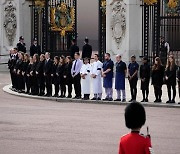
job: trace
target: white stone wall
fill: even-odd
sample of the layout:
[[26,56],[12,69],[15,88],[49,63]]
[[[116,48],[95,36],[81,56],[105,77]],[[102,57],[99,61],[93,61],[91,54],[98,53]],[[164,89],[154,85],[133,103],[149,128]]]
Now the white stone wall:
[[[141,2],[140,0],[107,0],[107,14],[106,21],[107,25],[106,30],[107,28],[106,36],[107,52],[110,52],[113,60],[115,59],[115,55],[120,54],[122,55],[123,59],[126,63],[129,63],[130,57],[131,55],[135,54],[137,58],[137,61],[141,60],[139,58],[142,52],[142,7],[140,6]],[[112,12],[113,4],[118,1],[125,4],[125,13],[126,21],[125,19],[126,26],[125,33],[120,44],[119,43],[119,47],[117,47],[117,44],[114,38],[113,37],[113,33],[111,25],[112,25]]]
[[[0,55],[5,55],[9,53],[9,49],[16,47],[17,42],[19,41],[19,37],[22,36],[24,36],[26,45],[27,45],[27,49],[28,51],[31,43],[31,14],[29,6],[32,3],[29,1],[23,0],[0,0],[0,39],[1,37],[0,46]],[[10,45],[7,37],[6,34],[4,26],[5,14],[6,12],[4,11],[5,7],[6,6],[8,5],[10,1],[11,1],[14,6],[16,9],[15,11],[17,23],[16,35],[14,36],[14,40],[12,44],[13,45]],[[0,57],[0,62],[2,63],[7,62],[7,61],[9,57],[7,56],[2,56],[4,57]],[[0,65],[0,70],[4,69],[8,66],[2,65]]]

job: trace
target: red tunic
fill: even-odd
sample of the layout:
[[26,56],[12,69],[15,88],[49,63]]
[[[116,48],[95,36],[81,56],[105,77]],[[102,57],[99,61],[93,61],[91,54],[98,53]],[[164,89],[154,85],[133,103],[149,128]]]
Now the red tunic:
[[132,132],[122,137],[120,141],[119,150],[119,154],[152,154],[151,142],[150,138],[139,134],[139,132]]

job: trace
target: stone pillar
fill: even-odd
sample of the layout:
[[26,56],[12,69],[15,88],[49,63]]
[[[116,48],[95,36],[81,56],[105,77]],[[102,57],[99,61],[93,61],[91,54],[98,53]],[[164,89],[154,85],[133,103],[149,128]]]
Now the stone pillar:
[[[0,3],[0,39],[1,37],[0,46],[0,55],[8,55],[11,48],[16,47],[16,45],[19,40],[20,35],[24,36],[27,47],[27,50],[29,50],[29,47],[31,43],[31,17],[29,5],[30,5],[30,1],[22,0],[1,0]],[[8,60],[9,56],[1,56],[0,59],[0,63],[6,63]],[[2,70],[8,67],[6,66],[8,65],[0,65],[0,69]]]
[[127,63],[129,63],[130,57],[131,55],[135,54],[138,62],[140,56],[142,52],[142,8],[140,5],[142,2],[139,0],[107,0],[107,4],[106,29],[106,45],[107,43],[106,49],[108,49],[105,51],[111,53],[113,61],[115,59],[115,55],[120,54],[122,55],[123,60]]

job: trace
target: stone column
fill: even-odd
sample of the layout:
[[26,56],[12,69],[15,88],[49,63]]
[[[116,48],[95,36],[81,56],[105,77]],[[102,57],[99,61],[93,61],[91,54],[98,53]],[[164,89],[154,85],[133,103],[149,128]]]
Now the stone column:
[[107,0],[107,12],[106,24],[106,40],[107,48],[106,46],[107,51],[105,51],[111,53],[113,61],[115,59],[115,55],[120,54],[122,55],[123,60],[127,63],[129,63],[130,57],[133,54],[135,54],[138,61],[142,51],[142,7],[140,6],[141,2],[140,0]]
[[[0,3],[0,39],[1,37],[0,46],[0,55],[5,55],[9,54],[9,50],[14,47],[16,47],[16,45],[19,40],[20,35],[24,36],[27,47],[28,50],[31,43],[31,17],[29,5],[30,5],[30,1],[22,0],[1,0]],[[8,60],[9,56],[2,56],[4,57],[0,57],[0,63],[6,63]],[[0,65],[0,69],[2,70],[8,67],[6,66],[8,65]]]

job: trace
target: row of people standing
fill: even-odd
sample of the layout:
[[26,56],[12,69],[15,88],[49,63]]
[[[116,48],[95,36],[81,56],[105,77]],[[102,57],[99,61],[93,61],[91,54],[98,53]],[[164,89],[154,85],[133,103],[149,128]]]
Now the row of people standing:
[[[60,97],[65,97],[66,91],[66,84],[68,88],[68,98],[72,98],[72,84],[74,84],[75,94],[77,99],[81,98],[81,94],[83,94],[85,99],[89,99],[91,82],[92,81],[93,91],[94,97],[91,99],[96,100],[100,100],[102,97],[102,88],[101,81],[103,76],[103,87],[105,88],[106,96],[104,100],[113,101],[113,72],[114,64],[111,58],[109,53],[105,53],[105,63],[100,62],[97,54],[94,55],[94,62],[90,66],[88,57],[84,59],[84,65],[80,58],[80,54],[77,52],[74,57],[75,59],[72,63],[72,58],[69,56],[54,57],[54,62],[50,58],[50,54],[46,53],[45,55],[41,54],[40,57],[36,54],[32,57],[29,58],[29,55],[21,52],[18,53],[16,48],[11,51],[9,65],[11,76],[13,88],[20,92],[25,91],[25,83],[27,88],[26,93],[30,93],[33,95],[44,95],[46,85],[46,96],[52,96],[52,84],[56,85],[55,86],[55,94],[54,96],[58,97],[59,90],[61,90],[61,94]],[[117,92],[117,97],[116,101],[126,101],[125,84],[125,80],[127,72],[131,91],[131,101],[136,101],[137,89],[138,74],[140,74],[141,84],[141,88],[143,96],[142,102],[148,102],[149,88],[150,77],[152,76],[152,83],[154,87],[154,91],[156,99],[155,102],[161,102],[162,90],[162,84],[167,83],[169,100],[167,103],[174,103],[176,94],[176,73],[177,67],[175,64],[174,57],[171,55],[169,56],[168,61],[166,68],[162,66],[160,59],[157,57],[151,71],[148,60],[145,56],[143,59],[143,63],[140,67],[140,73],[138,73],[139,65],[136,61],[136,57],[134,56],[131,57],[131,62],[127,67],[125,63],[121,60],[121,56],[117,54],[116,59],[115,68],[115,88]],[[173,90],[173,96],[171,99],[171,87]]]

